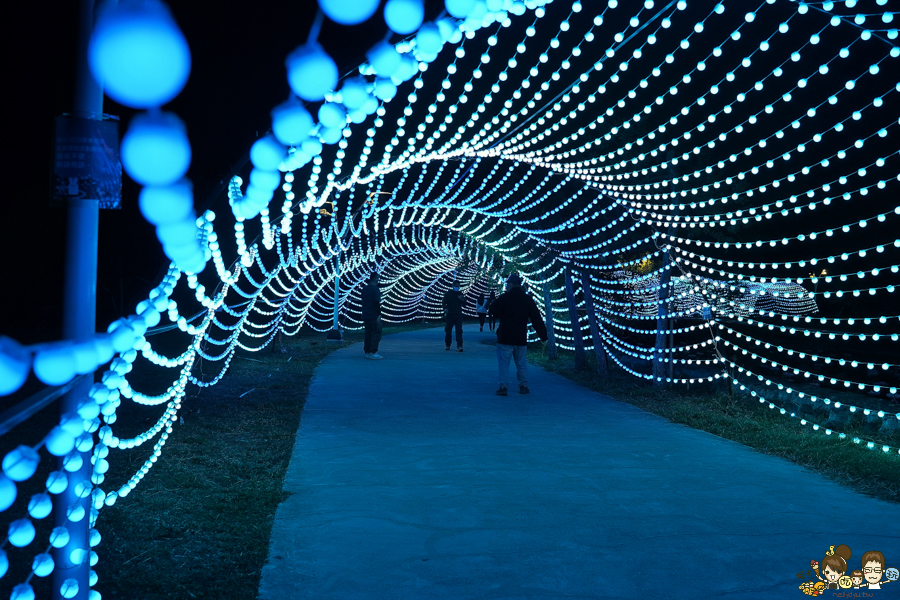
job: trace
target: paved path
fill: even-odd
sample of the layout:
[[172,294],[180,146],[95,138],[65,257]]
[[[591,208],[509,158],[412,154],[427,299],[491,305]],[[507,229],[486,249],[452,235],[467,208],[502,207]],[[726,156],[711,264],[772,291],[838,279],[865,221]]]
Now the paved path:
[[[858,495],[804,469],[715,436],[672,423],[533,367],[530,396],[496,397],[495,348],[477,342],[490,334],[468,325],[464,353],[445,352],[439,329],[387,336],[380,345],[385,361],[365,361],[360,344],[330,354],[319,367],[312,383],[284,485],[290,496],[278,509],[260,589],[260,599],[407,600],[649,598],[803,598],[797,573],[808,570],[810,559],[822,560],[829,545],[847,544],[853,551],[849,567],[860,569],[860,557],[867,549],[884,551],[890,567],[900,561],[900,506]],[[900,598],[899,581],[870,594]]]

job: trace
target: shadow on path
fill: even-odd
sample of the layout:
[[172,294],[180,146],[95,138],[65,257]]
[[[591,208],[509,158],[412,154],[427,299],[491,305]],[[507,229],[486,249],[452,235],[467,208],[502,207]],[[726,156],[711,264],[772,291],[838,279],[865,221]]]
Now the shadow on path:
[[[291,495],[278,509],[260,588],[260,600],[305,599],[374,599],[407,600],[647,598],[800,598],[798,572],[808,572],[810,559],[821,560],[830,545],[847,544],[853,550],[849,568],[859,569],[862,552],[880,549],[894,565],[898,559],[900,507],[857,494],[785,460],[764,455],[733,442],[665,420],[531,366],[531,395],[497,396],[495,348],[478,342],[491,334],[466,325],[464,353],[444,351],[442,330],[424,330],[385,337],[380,348],[384,361],[366,361],[360,344],[334,352],[321,363],[312,382],[284,486]],[[900,581],[870,593],[896,597]]]

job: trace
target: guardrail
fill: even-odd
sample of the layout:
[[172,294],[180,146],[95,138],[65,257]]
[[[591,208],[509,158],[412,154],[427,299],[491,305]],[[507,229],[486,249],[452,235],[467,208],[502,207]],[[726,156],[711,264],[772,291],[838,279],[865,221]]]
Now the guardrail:
[[0,414],[0,436],[5,434],[69,391],[92,374],[84,374],[63,385],[46,388],[13,406]]

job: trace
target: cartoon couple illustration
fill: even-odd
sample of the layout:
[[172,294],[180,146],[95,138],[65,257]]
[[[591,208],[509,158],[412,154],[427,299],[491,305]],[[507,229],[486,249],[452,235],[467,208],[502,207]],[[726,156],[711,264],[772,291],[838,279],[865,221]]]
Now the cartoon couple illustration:
[[[820,581],[825,583],[825,589],[837,590],[850,588],[857,589],[865,588],[869,590],[880,589],[884,585],[897,580],[898,576],[897,569],[885,569],[885,558],[882,552],[873,550],[863,553],[861,560],[861,569],[852,571],[848,576],[848,561],[851,556],[851,550],[847,545],[831,546],[822,561],[822,567],[820,573],[818,561],[812,560],[810,564],[816,576]],[[883,575],[888,579],[882,580]]]

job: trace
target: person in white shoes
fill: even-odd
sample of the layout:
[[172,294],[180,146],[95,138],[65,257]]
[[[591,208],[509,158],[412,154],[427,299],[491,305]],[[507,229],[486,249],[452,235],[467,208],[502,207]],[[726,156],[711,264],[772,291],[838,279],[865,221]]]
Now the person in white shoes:
[[547,341],[547,330],[536,304],[522,287],[522,279],[516,272],[507,279],[507,291],[499,296],[490,306],[489,313],[499,319],[499,325],[497,329],[497,351],[499,382],[499,387],[495,394],[505,397],[508,393],[510,359],[514,359],[517,371],[517,378],[520,394],[530,394],[527,378],[527,332],[528,322],[532,324],[541,341]]

